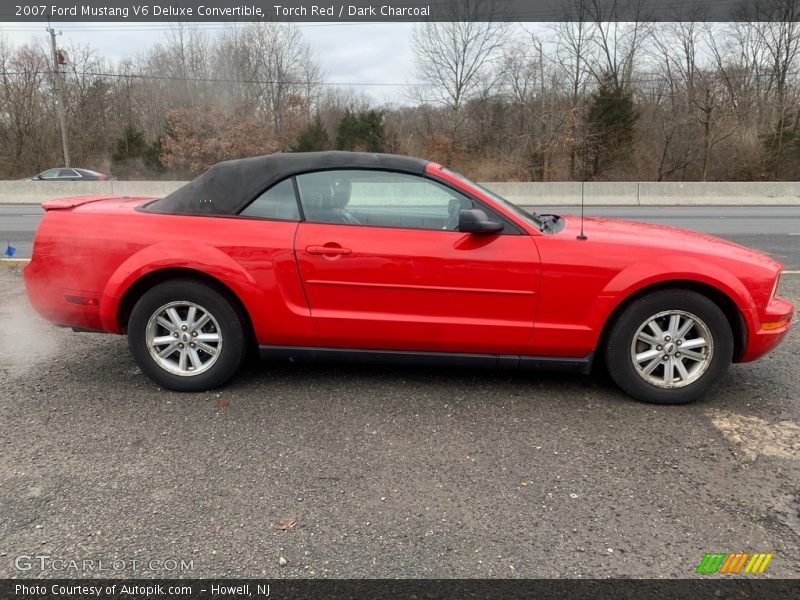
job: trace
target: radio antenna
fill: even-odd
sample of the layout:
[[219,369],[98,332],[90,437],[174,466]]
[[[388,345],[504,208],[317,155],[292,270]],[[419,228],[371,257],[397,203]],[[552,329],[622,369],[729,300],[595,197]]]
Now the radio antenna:
[[580,219],[581,227],[580,232],[576,239],[584,241],[588,239],[584,232],[584,181],[581,181],[581,214]]

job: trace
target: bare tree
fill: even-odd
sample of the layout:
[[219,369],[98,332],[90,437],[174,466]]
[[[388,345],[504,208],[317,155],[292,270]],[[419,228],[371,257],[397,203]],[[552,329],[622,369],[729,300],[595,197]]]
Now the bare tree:
[[213,98],[213,91],[206,80],[211,76],[211,42],[206,32],[193,25],[180,22],[172,25],[166,34],[164,41],[158,44],[148,52],[144,73],[159,78],[151,81],[151,88],[157,88],[171,107],[199,107],[211,105]]
[[54,111],[49,110],[46,74],[48,70],[47,62],[39,48],[28,44],[13,50],[6,41],[0,38],[0,129],[0,169],[7,175],[16,176],[44,164],[55,153],[47,151],[49,136],[54,140],[57,133]]
[[569,101],[566,138],[564,144],[569,155],[569,175],[573,180],[577,175],[577,163],[578,153],[582,143],[578,135],[581,102],[584,96],[591,71],[590,66],[594,59],[593,53],[596,48],[594,41],[594,28],[588,21],[590,17],[589,0],[575,0],[566,6],[565,20],[555,26],[556,47],[555,57],[562,76],[567,82]]
[[699,121],[702,127],[702,161],[700,181],[707,180],[712,151],[719,143],[732,136],[736,131],[736,126],[731,127],[725,132],[719,132],[720,112],[720,105],[714,80],[704,82],[704,94],[694,102],[699,110]]
[[[468,17],[480,14],[488,19],[493,3],[481,0],[453,4],[474,12],[454,13],[453,22],[418,25],[412,42],[421,88],[408,102],[380,107],[392,149],[444,161],[486,179],[578,179],[609,146],[600,134],[628,129],[595,177],[605,179],[653,178],[658,180],[800,178],[800,85],[800,29],[797,20],[799,0],[749,0],[750,12],[727,24],[713,24],[692,13],[653,28],[642,12],[626,23],[614,18],[613,9],[630,16],[640,0],[569,0],[566,22],[531,29]],[[357,113],[377,109],[378,103],[360,88],[325,81],[317,56],[296,26],[271,23],[243,23],[212,32],[195,25],[175,25],[155,45],[112,63],[92,48],[58,40],[70,57],[66,69],[66,102],[73,153],[82,166],[103,169],[118,146],[135,140],[142,157],[134,176],[166,162],[174,166],[165,176],[178,176],[180,167],[195,169],[223,157],[293,147],[299,135],[316,116],[331,135],[348,110]],[[14,178],[59,164],[59,131],[55,117],[50,55],[43,36],[25,45],[0,41],[0,173]],[[635,123],[600,119],[622,104]],[[256,144],[244,143],[249,131],[258,132]]]
[[[588,2],[587,13],[592,18],[595,32],[592,38],[598,50],[595,60],[587,64],[596,81],[610,81],[617,89],[626,90],[630,88],[637,57],[652,32],[651,24],[645,20],[644,7],[644,0],[629,0],[628,4],[617,0],[609,2],[601,0],[585,0]],[[635,20],[619,21],[620,14],[633,15]]]
[[[787,128],[787,119],[798,115],[786,115],[791,101],[789,95],[789,79],[794,73],[800,51],[800,2],[796,0],[773,0],[756,6],[756,17],[767,17],[768,21],[754,20],[748,23],[764,47],[767,66],[767,93],[772,99],[776,115],[771,119],[775,124],[772,135],[774,153],[779,156],[783,153],[784,133]],[[776,175],[780,164],[776,163],[774,167]],[[759,8],[762,12],[758,14]]]
[[646,86],[640,86],[640,90],[646,87],[651,95],[648,108],[651,112],[650,122],[655,126],[651,128],[651,140],[660,139],[661,150],[657,165],[656,180],[660,181],[678,171],[684,171],[699,158],[700,150],[693,141],[697,136],[693,134],[698,124],[696,94],[697,81],[702,77],[699,60],[703,29],[695,21],[676,21],[663,24],[653,34],[646,54],[653,59],[655,81]]
[[505,49],[503,56],[503,85],[510,103],[509,107],[511,126],[506,134],[510,141],[517,162],[521,163],[527,176],[543,181],[549,178],[551,157],[555,148],[556,136],[564,123],[563,111],[556,102],[558,95],[555,90],[551,90],[549,79],[552,75],[552,63],[545,61],[544,41],[534,33],[527,32],[527,36],[516,37]]
[[241,28],[230,30],[221,37],[217,50],[217,71],[220,78],[233,78],[239,81],[227,87],[226,95],[235,98],[239,105],[248,110],[255,110],[258,118],[271,123],[276,131],[281,131],[288,107],[296,103],[297,98],[303,98],[306,115],[310,120],[312,106],[319,100],[322,71],[309,45],[298,28],[291,24],[269,23],[254,23]]
[[495,84],[500,74],[498,69],[504,37],[507,27],[505,23],[491,22],[479,22],[467,20],[471,15],[465,11],[475,11],[483,8],[484,3],[479,0],[463,9],[459,5],[453,4],[453,22],[427,22],[415,28],[412,37],[411,46],[415,57],[418,80],[426,85],[425,99],[448,110],[447,132],[456,144],[461,143],[461,136],[465,120],[464,109],[467,102]]

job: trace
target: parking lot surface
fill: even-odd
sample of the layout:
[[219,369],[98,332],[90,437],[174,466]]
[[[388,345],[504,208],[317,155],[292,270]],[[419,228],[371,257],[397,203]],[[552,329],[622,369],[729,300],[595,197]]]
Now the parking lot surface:
[[[161,391],[135,368],[123,337],[70,332],[39,320],[27,305],[19,272],[0,269],[0,577],[157,576],[216,577],[691,577],[706,552],[767,552],[775,554],[763,577],[800,577],[800,336],[796,328],[778,350],[759,362],[733,366],[720,386],[704,401],[688,406],[658,407],[626,399],[607,379],[542,373],[253,362],[227,387],[201,395]],[[65,560],[124,560],[123,569],[106,571],[18,569],[18,556],[44,555]],[[800,302],[800,276],[785,276],[781,294]],[[192,568],[164,573],[168,560],[183,561]]]

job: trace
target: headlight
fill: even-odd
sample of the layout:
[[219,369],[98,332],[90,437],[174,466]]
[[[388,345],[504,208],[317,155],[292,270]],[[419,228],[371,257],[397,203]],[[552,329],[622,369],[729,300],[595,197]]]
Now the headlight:
[[777,291],[782,273],[782,271],[779,271],[775,279],[775,281],[769,298],[769,302],[771,302],[774,298],[777,292]]

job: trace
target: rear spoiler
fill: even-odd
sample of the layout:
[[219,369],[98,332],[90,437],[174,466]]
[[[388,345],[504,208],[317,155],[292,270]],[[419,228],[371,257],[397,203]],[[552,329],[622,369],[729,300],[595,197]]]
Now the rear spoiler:
[[75,208],[82,205],[101,201],[117,199],[118,200],[124,200],[141,199],[146,197],[141,198],[137,197],[114,195],[108,195],[106,196],[80,196],[59,198],[43,202],[41,205],[45,211],[60,210],[67,210]]
[[55,199],[44,202],[41,205],[45,211],[58,210],[67,210],[86,204],[110,199],[115,197],[113,196],[80,196],[76,197],[68,197]]

